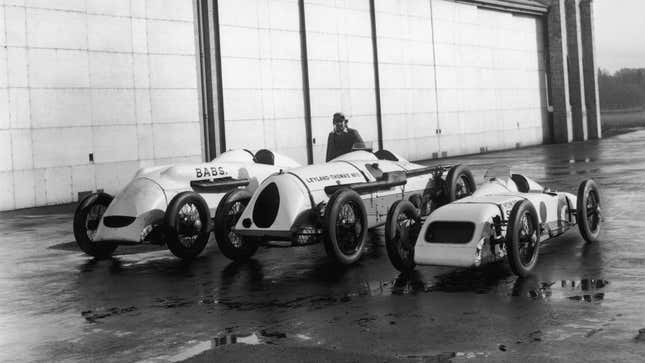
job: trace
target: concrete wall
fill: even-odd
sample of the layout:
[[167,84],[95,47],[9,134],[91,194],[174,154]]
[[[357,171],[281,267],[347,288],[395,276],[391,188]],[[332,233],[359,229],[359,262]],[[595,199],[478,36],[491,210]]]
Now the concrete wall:
[[[101,189],[114,193],[128,181],[139,167],[170,162],[201,159],[201,140],[193,5],[192,1],[160,0],[84,0],[49,1],[41,0],[4,0],[0,8],[0,210],[76,201],[78,192]],[[89,153],[93,153],[94,162],[89,161]]]
[[411,0],[405,2],[377,1],[376,14],[383,120],[384,146],[412,159],[420,159],[508,148],[543,143],[543,129],[547,127],[544,38],[541,18],[478,8],[474,5],[442,0],[427,1]]
[[433,7],[437,68],[438,115],[440,134],[440,152],[452,155],[515,147],[519,144],[523,146],[543,143],[542,130],[547,121],[543,35],[542,22],[540,18],[478,8],[472,5],[445,1],[432,1]]
[[406,2],[390,1],[375,1],[375,12],[379,58],[379,75],[381,90],[381,99],[384,148],[392,150],[414,160],[432,157],[439,149],[439,143],[435,81],[435,60],[430,2],[422,0],[415,0]]
[[229,0],[219,0],[219,11],[226,145],[227,149],[236,148],[247,148],[251,149],[268,148],[291,156],[303,164],[307,163],[302,82],[298,8],[297,0],[247,0],[243,1]]
[[371,24],[368,0],[359,0],[345,1],[305,0],[305,17],[307,29],[307,44],[311,105],[313,148],[314,163],[325,162],[328,135],[333,126],[332,114],[341,110],[350,118],[349,126],[358,130],[365,141],[377,143],[376,112],[371,34]]
[[[352,126],[377,148],[377,96],[379,96],[384,147],[413,160],[449,156],[573,139],[567,65],[567,30],[571,24],[587,33],[575,38],[583,47],[574,47],[582,58],[574,71],[584,74],[584,83],[595,85],[592,41],[589,0],[547,0],[551,7],[547,17],[524,15],[484,8],[489,2],[468,3],[449,0],[374,0],[374,14],[368,0],[303,0],[306,33],[301,33],[299,0],[218,0],[224,119],[225,148],[272,149],[307,163],[307,143],[312,142],[314,163],[323,161],[333,112],[346,112]],[[76,201],[78,193],[98,189],[113,193],[120,189],[139,167],[156,164],[203,160],[203,129],[201,122],[197,45],[196,2],[189,0],[0,0],[0,210]],[[597,110],[597,100],[587,95],[578,104]],[[307,43],[307,79],[303,75],[302,40]],[[306,137],[307,105],[311,116],[311,140]],[[553,113],[547,112],[547,79]],[[378,67],[380,88],[376,88],[375,61]],[[597,87],[584,88],[586,94],[597,94]],[[303,88],[305,78],[309,81],[308,93]],[[310,103],[305,106],[305,94],[310,94]],[[216,114],[213,127],[220,125]]]

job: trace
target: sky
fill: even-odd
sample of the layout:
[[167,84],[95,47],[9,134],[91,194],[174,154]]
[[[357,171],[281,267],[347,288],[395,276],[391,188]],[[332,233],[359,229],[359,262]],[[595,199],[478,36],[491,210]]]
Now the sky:
[[594,7],[596,42],[596,57],[599,68],[613,72],[622,68],[645,68],[645,0],[594,0]]

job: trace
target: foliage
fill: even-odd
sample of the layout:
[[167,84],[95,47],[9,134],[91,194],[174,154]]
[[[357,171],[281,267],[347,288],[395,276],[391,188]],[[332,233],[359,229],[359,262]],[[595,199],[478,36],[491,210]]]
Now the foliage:
[[600,99],[600,107],[604,110],[611,110],[641,108],[645,107],[645,69],[622,69],[612,74],[604,70],[599,70],[599,78],[598,76]]

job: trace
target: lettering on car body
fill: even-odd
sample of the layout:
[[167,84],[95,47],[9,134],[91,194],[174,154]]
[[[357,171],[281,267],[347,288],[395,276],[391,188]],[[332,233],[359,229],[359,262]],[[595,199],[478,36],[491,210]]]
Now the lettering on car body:
[[349,173],[333,174],[320,176],[310,177],[305,180],[307,183],[311,183],[322,182],[326,181],[343,179],[356,178],[361,176],[361,174],[357,172],[351,172],[353,173]]
[[212,166],[214,167],[205,167],[195,168],[195,174],[197,178],[208,177],[213,177],[227,175],[228,173],[222,166],[218,167]]

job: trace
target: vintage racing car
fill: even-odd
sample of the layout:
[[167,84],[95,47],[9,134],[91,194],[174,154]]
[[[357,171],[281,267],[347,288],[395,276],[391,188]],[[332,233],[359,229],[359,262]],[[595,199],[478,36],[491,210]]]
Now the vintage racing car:
[[472,195],[444,206],[434,211],[426,218],[419,215],[414,205],[406,201],[394,203],[389,212],[385,230],[386,248],[392,264],[400,271],[414,270],[415,264],[469,267],[507,259],[512,271],[519,276],[527,276],[536,264],[541,243],[562,234],[577,224],[582,237],[588,242],[596,242],[600,233],[601,221],[600,192],[594,180],[585,180],[580,185],[576,195],[564,192],[552,192],[526,176],[511,173],[507,166],[490,169],[485,176],[486,182]]
[[254,194],[247,207],[225,226],[216,224],[216,239],[228,247],[220,249],[226,256],[234,260],[244,260],[252,256],[260,244],[290,246],[303,246],[323,241],[328,255],[341,264],[352,264],[360,258],[366,241],[368,229],[384,224],[390,204],[400,200],[410,200],[419,213],[426,214],[435,207],[466,196],[473,192],[476,186],[469,170],[459,165],[450,168],[413,164],[385,149],[374,153],[367,151],[353,151],[323,164],[306,166],[281,172],[266,179]]
[[90,194],[79,203],[74,216],[74,233],[77,244],[86,253],[98,258],[108,258],[120,244],[136,244],[147,242],[167,245],[173,254],[183,259],[195,258],[206,246],[213,226],[212,219],[218,212],[218,206],[226,206],[227,210],[234,208],[242,209],[260,183],[271,174],[300,165],[289,158],[264,149],[258,151],[254,154],[249,150],[237,149],[223,153],[209,163],[158,166],[140,169],[129,184],[114,197],[102,192]]

